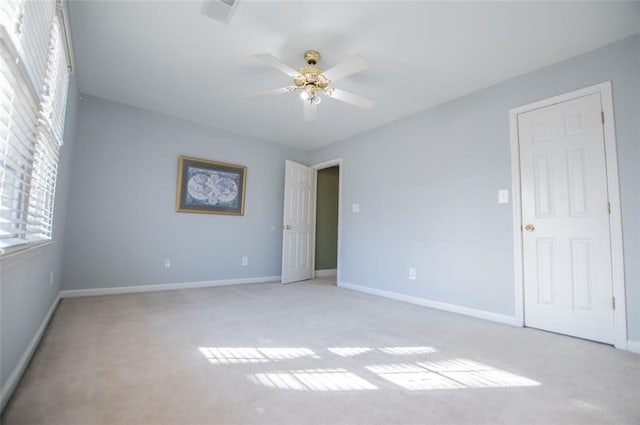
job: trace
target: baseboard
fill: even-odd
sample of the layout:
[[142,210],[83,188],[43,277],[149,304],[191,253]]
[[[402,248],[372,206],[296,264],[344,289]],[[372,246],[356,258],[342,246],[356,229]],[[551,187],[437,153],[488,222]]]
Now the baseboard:
[[18,384],[34,353],[61,298],[59,293],[44,318],[34,336],[11,374],[1,389],[0,412],[2,412]]
[[211,287],[245,284],[265,283],[280,282],[280,276],[267,276],[265,277],[246,278],[230,279],[177,283],[157,284],[102,288],[90,289],[62,290],[60,293],[61,298],[83,297],[90,296],[110,295],[147,292],[164,291],[180,289],[189,289]]
[[627,343],[627,350],[632,352],[640,354],[640,341],[628,340]]
[[483,319],[514,326],[522,326],[515,317],[470,308],[407,295],[389,291],[377,289],[345,282],[338,282],[337,286],[343,288],[366,293],[394,300],[406,302],[422,306]]
[[337,269],[325,269],[321,270],[315,270],[315,275],[314,273],[315,278],[334,277],[338,276],[337,275]]

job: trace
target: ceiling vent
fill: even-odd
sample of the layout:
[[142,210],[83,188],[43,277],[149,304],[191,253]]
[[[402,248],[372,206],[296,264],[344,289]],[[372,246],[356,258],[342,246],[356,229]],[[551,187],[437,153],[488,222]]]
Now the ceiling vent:
[[202,6],[201,13],[215,20],[224,24],[228,24],[233,14],[237,8],[238,4],[240,0],[207,0]]

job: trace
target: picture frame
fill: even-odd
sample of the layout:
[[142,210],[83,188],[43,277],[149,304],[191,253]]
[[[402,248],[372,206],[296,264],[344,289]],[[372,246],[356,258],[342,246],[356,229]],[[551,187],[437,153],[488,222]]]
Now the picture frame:
[[185,156],[179,156],[176,211],[184,213],[219,214],[244,216],[246,177],[247,166],[245,166]]

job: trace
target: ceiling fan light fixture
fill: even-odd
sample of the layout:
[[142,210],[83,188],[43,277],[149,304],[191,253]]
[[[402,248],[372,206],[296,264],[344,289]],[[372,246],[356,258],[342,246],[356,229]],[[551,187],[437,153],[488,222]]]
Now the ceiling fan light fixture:
[[318,92],[309,93],[306,91],[302,91],[300,95],[301,99],[305,102],[316,105],[320,103],[322,101],[321,97]]
[[313,104],[317,105],[321,102],[321,98],[318,92],[311,91],[309,92],[305,90],[302,90],[300,94],[300,98],[304,101]]
[[303,101],[308,102],[312,104],[318,105],[321,101],[320,93],[321,89],[319,89],[316,85],[312,83],[307,83],[302,89],[301,87],[300,97]]

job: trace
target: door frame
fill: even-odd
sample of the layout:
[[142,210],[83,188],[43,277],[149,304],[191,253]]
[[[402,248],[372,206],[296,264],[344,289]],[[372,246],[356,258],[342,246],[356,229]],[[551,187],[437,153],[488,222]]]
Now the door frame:
[[602,108],[604,115],[604,137],[607,187],[611,211],[610,218],[611,257],[613,292],[615,298],[614,323],[614,344],[616,348],[627,349],[627,333],[626,298],[624,272],[623,241],[617,155],[612,90],[612,81],[606,81],[601,83],[570,92],[510,109],[509,113],[510,127],[513,215],[515,290],[515,315],[516,323],[521,326],[525,326],[524,309],[524,282],[521,192],[521,177],[518,126],[518,115],[527,112],[593,94],[600,93]]
[[312,261],[312,275],[315,279],[315,244],[317,228],[317,174],[319,170],[335,166],[338,166],[339,170],[338,193],[338,215],[337,238],[336,281],[336,285],[339,286],[341,281],[340,276],[340,269],[341,258],[340,254],[341,250],[341,237],[342,215],[342,189],[343,171],[342,158],[336,158],[324,162],[313,165],[311,167],[314,171],[314,176],[313,195],[315,198],[313,210],[313,235],[314,239]]

